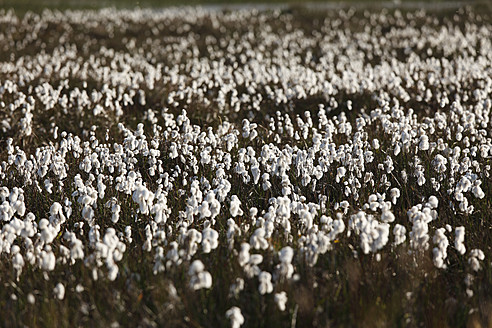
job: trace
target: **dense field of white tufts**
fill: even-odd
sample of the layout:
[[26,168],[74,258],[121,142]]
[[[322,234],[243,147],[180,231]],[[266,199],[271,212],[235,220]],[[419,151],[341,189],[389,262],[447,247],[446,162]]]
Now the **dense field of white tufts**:
[[270,327],[385,326],[436,327],[492,324],[492,175],[492,27],[490,7],[468,7],[438,11],[346,9],[342,10],[275,9],[211,10],[192,8],[156,10],[47,11],[17,15],[12,11],[0,10],[0,307],[5,326],[69,326]]

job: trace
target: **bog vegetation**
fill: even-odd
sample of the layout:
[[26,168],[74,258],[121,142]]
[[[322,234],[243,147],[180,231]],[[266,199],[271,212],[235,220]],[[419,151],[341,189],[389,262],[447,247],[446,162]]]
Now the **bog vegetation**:
[[295,9],[283,10],[219,10],[192,8],[157,10],[47,11],[17,15],[12,11],[0,10],[0,303],[2,326],[62,326],[269,327],[388,326],[490,326],[492,322],[492,175],[492,24],[489,10],[466,7],[448,12],[346,9],[334,11]]

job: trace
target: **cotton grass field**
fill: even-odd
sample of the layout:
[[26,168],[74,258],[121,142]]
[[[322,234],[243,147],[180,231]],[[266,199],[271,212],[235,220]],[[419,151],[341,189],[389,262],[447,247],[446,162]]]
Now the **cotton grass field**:
[[160,9],[47,10],[22,14],[0,10],[0,323],[7,327],[408,327],[492,327],[492,121],[492,12],[487,5],[458,6],[441,10],[377,9],[371,7],[230,9],[188,7]]

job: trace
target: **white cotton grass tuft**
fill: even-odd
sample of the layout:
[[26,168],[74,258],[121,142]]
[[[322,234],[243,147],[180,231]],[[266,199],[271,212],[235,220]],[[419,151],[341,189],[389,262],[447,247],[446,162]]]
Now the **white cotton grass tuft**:
[[231,197],[230,208],[230,213],[232,217],[241,216],[243,215],[243,212],[240,207],[241,203],[239,199],[236,195],[232,195]]
[[463,255],[466,253],[466,249],[464,244],[465,238],[465,228],[462,226],[455,228],[455,241],[454,245],[457,251],[462,255]]
[[280,264],[277,265],[276,269],[279,276],[289,279],[293,276],[294,271],[294,267],[292,263],[292,262],[294,255],[294,251],[292,247],[288,246],[287,246],[283,248],[278,252]]
[[485,258],[484,252],[482,250],[478,249],[474,249],[470,251],[468,262],[471,267],[473,271],[478,271],[481,269],[480,262],[481,260],[482,262]]
[[286,309],[286,304],[288,299],[285,291],[281,291],[283,292],[277,293],[275,294],[274,299],[280,311],[285,311]]
[[433,259],[434,265],[438,268],[446,268],[446,264],[445,261],[447,257],[447,249],[449,242],[445,234],[445,227],[437,229],[433,238],[433,242],[437,245],[433,249]]
[[215,250],[218,246],[218,239],[219,235],[217,231],[213,229],[209,228],[205,228],[202,233],[202,241],[201,241],[203,248],[203,252],[206,253],[210,253],[214,248]]
[[32,305],[33,304],[35,304],[36,300],[35,296],[31,293],[30,292],[27,296],[27,302]]
[[53,292],[55,296],[58,300],[63,300],[65,296],[65,286],[61,283],[56,283],[58,284],[54,287]]
[[406,239],[406,229],[403,225],[397,224],[396,223],[393,229],[394,239],[394,243],[393,243],[395,246],[404,243]]
[[137,187],[133,193],[132,198],[139,206],[140,213],[145,214],[149,214],[154,198],[154,193],[150,192],[145,186],[140,184]]
[[190,286],[193,290],[197,290],[205,288],[206,289],[211,288],[212,284],[212,277],[209,272],[204,270],[205,268],[203,264],[200,260],[195,260],[190,266],[188,273],[190,277]]
[[231,328],[238,328],[242,326],[244,322],[244,318],[239,308],[235,306],[232,306],[226,313],[226,317],[230,320],[231,324]]
[[259,285],[258,289],[260,294],[262,295],[272,293],[273,289],[273,285],[271,281],[272,275],[268,272],[264,271],[259,274]]

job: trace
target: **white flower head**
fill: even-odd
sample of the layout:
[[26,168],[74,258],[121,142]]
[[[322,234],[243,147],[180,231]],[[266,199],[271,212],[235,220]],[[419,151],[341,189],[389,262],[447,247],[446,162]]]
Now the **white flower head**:
[[210,253],[211,251],[212,250],[217,248],[218,246],[218,239],[219,235],[217,231],[213,229],[209,228],[205,228],[202,233],[202,240],[203,252],[206,253]]
[[63,300],[65,295],[65,286],[61,283],[59,283],[54,287],[53,291],[55,295],[55,297],[59,300]]
[[273,286],[271,280],[272,277],[270,273],[265,271],[262,271],[259,276],[259,281],[260,283],[258,288],[261,295],[268,294],[272,292],[273,290]]
[[287,295],[285,291],[281,291],[283,292],[277,293],[275,294],[274,299],[280,311],[285,311],[286,307],[287,299],[288,301]]
[[457,251],[462,255],[464,255],[466,252],[466,248],[464,244],[465,236],[465,227],[461,226],[455,228],[455,243],[454,245]]
[[237,307],[235,306],[231,308],[226,312],[226,316],[231,322],[231,328],[239,328],[244,322],[244,318],[242,314],[240,309]]
[[241,203],[239,199],[236,195],[232,195],[231,197],[230,208],[230,213],[232,217],[241,216],[243,215],[243,212],[240,207]]
[[294,255],[294,252],[291,246],[286,246],[279,251],[279,258],[282,263],[291,263]]
[[395,239],[394,244],[395,246],[403,243],[406,239],[406,228],[403,226],[399,224],[396,224],[394,227],[393,232]]
[[480,261],[483,261],[485,258],[485,256],[482,250],[478,249],[474,249],[470,252],[470,256],[468,261],[473,271],[479,271],[480,269]]
[[212,277],[210,273],[204,270],[204,264],[199,260],[195,260],[190,266],[188,273],[191,276],[190,281],[190,287],[194,290],[198,290],[204,288],[211,288],[212,284]]

